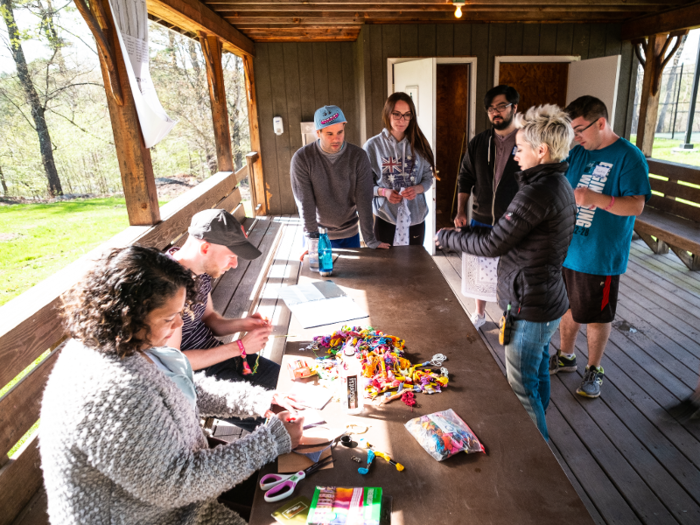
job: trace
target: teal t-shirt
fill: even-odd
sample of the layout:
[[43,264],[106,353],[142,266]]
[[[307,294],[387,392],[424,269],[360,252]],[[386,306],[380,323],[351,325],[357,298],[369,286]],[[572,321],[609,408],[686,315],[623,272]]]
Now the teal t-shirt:
[[[635,218],[634,216],[618,216],[598,208],[591,210],[578,206],[574,234],[563,266],[575,271],[597,275],[619,275],[626,272]],[[566,176],[573,188],[586,187],[596,192],[616,197],[645,195],[647,201],[651,196],[647,162],[641,151],[624,138],[620,138],[611,145],[599,150],[589,151],[578,145],[571,150],[568,158],[569,168]]]

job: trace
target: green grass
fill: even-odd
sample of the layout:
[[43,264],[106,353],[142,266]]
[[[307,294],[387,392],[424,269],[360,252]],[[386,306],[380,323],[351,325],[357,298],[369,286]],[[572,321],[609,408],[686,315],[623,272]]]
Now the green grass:
[[42,204],[25,204],[0,207],[0,233],[16,236],[9,240],[0,240],[0,305],[4,304],[41,281],[47,278],[113,236],[129,226],[124,198],[113,197]]
[[[673,152],[673,148],[678,148],[683,140],[682,136],[674,140],[671,139],[655,137],[652,153],[652,158],[660,160],[665,160],[695,166],[700,166],[700,144],[696,144],[694,149],[687,152]],[[630,141],[634,144],[636,141],[636,136],[632,134]]]

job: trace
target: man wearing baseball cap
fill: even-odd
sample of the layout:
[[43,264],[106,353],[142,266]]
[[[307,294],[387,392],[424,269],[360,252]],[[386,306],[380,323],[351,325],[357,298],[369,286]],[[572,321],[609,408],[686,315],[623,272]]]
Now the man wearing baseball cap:
[[373,172],[367,155],[361,147],[345,142],[346,119],[339,106],[323,106],[315,112],[314,121],[318,140],[299,149],[292,158],[290,172],[292,189],[306,233],[317,232],[319,226],[326,228],[333,247],[344,248],[360,248],[358,221],[362,229],[362,235],[366,245],[371,248],[389,248],[388,244],[377,241],[374,236],[372,208],[373,188]]
[[[194,215],[188,230],[189,237],[181,249],[174,248],[169,251],[169,255],[194,273],[199,283],[198,304],[182,315],[183,325],[168,340],[168,346],[180,349],[189,360],[194,371],[202,370],[207,376],[230,381],[245,381],[273,391],[276,387],[280,366],[272,361],[256,355],[265,346],[272,329],[271,324],[258,313],[244,319],[227,319],[214,310],[211,296],[212,280],[221,276],[228,270],[237,267],[239,257],[248,260],[258,258],[262,253],[249,242],[241,225],[230,213],[220,209],[208,209]],[[231,422],[251,432],[264,418],[244,419],[232,418]],[[297,408],[293,401],[285,396],[275,393],[271,402],[289,409]],[[240,332],[248,332],[242,339],[225,344],[216,339]],[[257,361],[256,373],[249,373],[255,366]],[[265,406],[258,413],[262,413],[270,407]]]

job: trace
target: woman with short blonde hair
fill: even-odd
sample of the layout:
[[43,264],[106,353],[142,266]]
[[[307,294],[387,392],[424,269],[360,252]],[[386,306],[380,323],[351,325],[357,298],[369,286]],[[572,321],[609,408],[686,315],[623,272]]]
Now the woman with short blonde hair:
[[515,158],[522,170],[516,174],[520,189],[504,214],[491,230],[464,228],[460,230],[441,230],[437,236],[438,244],[449,249],[486,257],[501,256],[498,268],[498,303],[512,321],[512,328],[505,346],[507,376],[511,386],[544,438],[548,439],[545,415],[550,393],[549,362],[549,342],[569,304],[562,276],[562,267],[574,230],[576,207],[573,191],[565,176],[569,164],[563,162],[573,137],[573,131],[567,115],[558,106],[548,105],[529,109],[525,114],[517,116],[516,125],[519,129],[516,138],[517,151]]

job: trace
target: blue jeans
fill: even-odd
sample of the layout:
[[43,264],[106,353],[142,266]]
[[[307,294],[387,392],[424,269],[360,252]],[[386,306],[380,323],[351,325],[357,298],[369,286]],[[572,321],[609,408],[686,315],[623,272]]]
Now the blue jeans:
[[511,342],[505,346],[506,367],[508,381],[516,395],[545,439],[549,440],[545,416],[545,411],[549,403],[550,395],[549,352],[549,346],[551,338],[559,326],[560,319],[544,323],[540,323],[522,320],[514,321]]
[[351,237],[339,239],[331,239],[331,246],[334,248],[360,248],[360,234],[358,233]]

